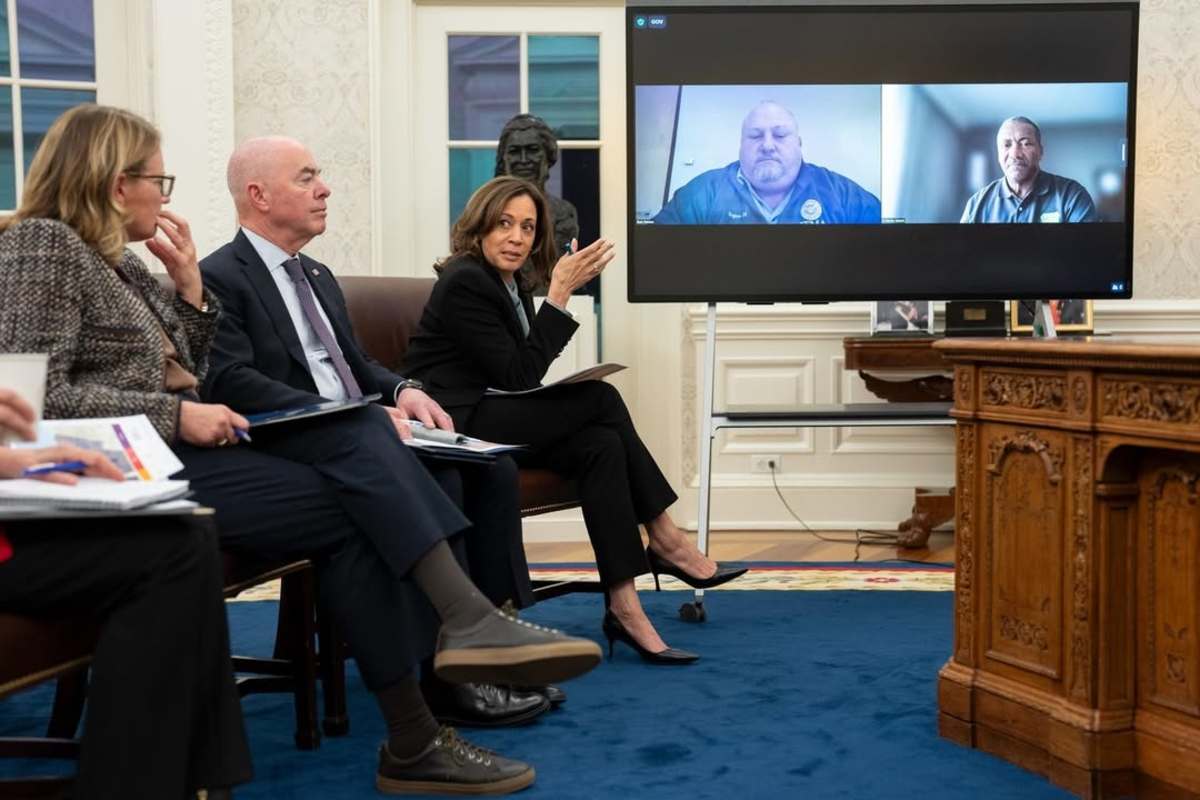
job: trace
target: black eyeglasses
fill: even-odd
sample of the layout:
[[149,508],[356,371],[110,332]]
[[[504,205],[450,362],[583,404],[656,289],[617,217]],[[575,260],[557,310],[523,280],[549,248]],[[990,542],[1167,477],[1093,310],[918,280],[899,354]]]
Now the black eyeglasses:
[[174,175],[154,174],[145,174],[131,171],[126,173],[130,177],[145,179],[158,184],[160,195],[164,198],[169,198],[172,192],[176,178]]

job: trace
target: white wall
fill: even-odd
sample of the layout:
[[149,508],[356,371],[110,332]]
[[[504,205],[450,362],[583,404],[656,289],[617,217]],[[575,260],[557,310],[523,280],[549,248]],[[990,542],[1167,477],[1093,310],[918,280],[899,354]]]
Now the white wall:
[[[423,156],[413,150],[413,130],[442,109],[413,109],[411,80],[415,5],[408,0],[121,0],[135,18],[127,30],[152,19],[148,57],[140,60],[135,46],[125,51],[136,74],[124,91],[136,108],[138,86],[153,86],[152,97],[139,102],[164,130],[169,166],[182,177],[174,206],[191,216],[203,252],[227,238],[230,215],[222,184],[224,163],[236,135],[284,129],[312,143],[334,179],[333,217],[320,254],[343,272],[410,273],[411,247],[422,221],[406,180]],[[1145,330],[1165,335],[1200,329],[1197,279],[1200,269],[1200,159],[1200,64],[1196,34],[1200,27],[1200,5],[1187,0],[1160,0],[1142,6],[1136,204],[1135,303],[1098,303],[1096,326],[1116,331]],[[748,471],[750,454],[782,453],[784,491],[811,523],[831,527],[891,523],[908,511],[912,484],[950,479],[951,454],[945,432],[874,429],[812,434],[782,431],[728,433],[718,443],[714,519],[717,527],[784,528],[795,526],[776,499],[768,477]],[[675,516],[694,521],[702,309],[676,305],[628,306],[622,278],[606,296],[605,347],[632,367],[624,390],[646,441],[681,495]],[[826,307],[727,307],[720,312],[719,387],[724,396],[754,405],[766,398],[816,402],[864,398],[856,377],[841,370],[841,337],[868,331],[867,304]],[[528,525],[531,536],[583,535],[580,526],[539,520]],[[624,176],[624,159],[603,159],[602,169]],[[553,15],[553,6],[529,6],[530,14]],[[622,6],[609,4],[593,13],[622,14]],[[380,174],[402,176],[382,186]]]

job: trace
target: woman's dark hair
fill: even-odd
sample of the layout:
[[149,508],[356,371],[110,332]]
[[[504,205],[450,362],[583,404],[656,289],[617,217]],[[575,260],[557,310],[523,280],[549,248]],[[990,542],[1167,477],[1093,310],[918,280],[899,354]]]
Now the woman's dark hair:
[[434,269],[440,272],[444,264],[457,257],[468,255],[487,264],[482,248],[482,239],[499,225],[503,211],[508,202],[520,196],[528,196],[535,205],[537,217],[534,240],[530,253],[528,268],[518,273],[527,291],[548,284],[550,275],[558,256],[553,234],[553,222],[546,199],[536,186],[526,180],[509,176],[492,178],[473,193],[451,231],[451,255],[435,265]]

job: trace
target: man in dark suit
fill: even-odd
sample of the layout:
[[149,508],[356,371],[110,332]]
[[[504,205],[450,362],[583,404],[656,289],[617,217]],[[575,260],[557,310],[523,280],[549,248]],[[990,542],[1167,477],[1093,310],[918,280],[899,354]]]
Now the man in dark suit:
[[[361,351],[354,336],[340,288],[328,268],[298,252],[324,230],[327,189],[309,151],[293,139],[270,137],[245,142],[231,157],[227,176],[242,227],[233,240],[201,261],[205,284],[221,300],[222,314],[210,353],[210,367],[202,389],[205,397],[247,413],[380,393],[381,402],[364,410],[370,419],[364,423],[359,412],[345,412],[303,423],[255,430],[253,447],[316,466],[349,494],[383,495],[423,479],[424,468],[401,440],[411,436],[410,418],[432,427],[451,427],[450,418],[417,384],[387,370]],[[466,551],[476,583],[495,604],[508,599],[525,606],[531,599],[521,540],[515,466],[506,458],[491,465],[456,469],[436,466],[430,470],[475,525],[466,533]],[[445,716],[467,723],[493,724],[528,720],[545,710],[549,702],[542,696],[474,684],[465,689],[438,688]],[[413,505],[402,518],[383,521],[394,529],[420,523],[423,510]],[[388,763],[389,756],[416,755],[384,752],[380,775],[412,775]]]

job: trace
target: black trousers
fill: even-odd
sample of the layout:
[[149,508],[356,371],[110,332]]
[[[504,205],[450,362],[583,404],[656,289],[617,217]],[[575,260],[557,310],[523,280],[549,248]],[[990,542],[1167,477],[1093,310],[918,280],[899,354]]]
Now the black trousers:
[[[469,520],[442,487],[470,489],[476,479],[487,484],[487,473],[465,481],[446,474],[437,480],[400,441],[385,410],[371,406],[322,418],[254,430],[254,444],[222,448],[175,447],[186,468],[178,477],[189,479],[198,501],[215,509],[223,547],[272,558],[315,557],[322,603],[333,613],[370,690],[378,691],[402,679],[433,650],[439,622],[427,598],[407,576],[412,567],[435,543],[449,539],[464,562],[469,556],[455,535],[471,528]],[[487,521],[473,536],[495,535],[496,497],[511,495],[511,530],[502,535],[519,538],[515,468],[491,475],[499,483],[510,481],[507,490],[492,486],[474,512]],[[515,574],[515,567],[489,562],[485,568],[498,574]]]
[[47,618],[91,614],[103,622],[94,656],[75,798],[130,798],[150,800],[194,798],[197,788],[232,786],[249,780],[252,772],[239,698],[233,682],[220,561],[211,522],[195,518],[148,517],[107,520],[8,523],[7,534],[13,545],[14,557],[0,565],[0,610]]
[[638,527],[662,513],[678,498],[637,434],[622,398],[614,387],[599,380],[553,387],[533,395],[484,397],[467,419],[465,432],[487,440],[529,444],[531,449],[516,456],[519,464],[544,467],[577,480],[584,518],[602,582],[610,586],[649,571]]
[[517,609],[533,605],[534,600],[523,542],[518,491],[518,466],[511,457],[502,455],[490,463],[449,462],[435,458],[421,459],[446,493],[473,523],[461,537],[462,550],[455,550],[476,586],[496,607],[511,600]]

